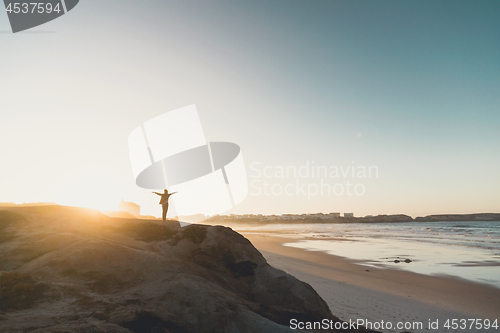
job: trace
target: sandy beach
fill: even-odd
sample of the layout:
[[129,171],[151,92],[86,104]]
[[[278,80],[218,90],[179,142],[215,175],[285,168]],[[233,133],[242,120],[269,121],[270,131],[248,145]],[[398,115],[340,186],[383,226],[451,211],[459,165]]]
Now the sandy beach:
[[[447,329],[443,326],[448,319],[479,319],[500,320],[500,289],[486,285],[452,277],[438,276],[429,276],[406,271],[369,267],[348,259],[316,251],[311,251],[285,246],[283,244],[297,241],[297,239],[242,232],[265,257],[270,264],[310,284],[329,305],[332,312],[343,320],[353,320],[364,319],[372,322],[391,321],[394,325],[398,322],[422,322],[424,330],[410,329],[408,331],[449,332],[495,332],[495,329],[477,329],[468,327],[464,330]],[[438,329],[427,329],[429,321],[434,322],[439,319]],[[393,329],[384,331],[391,332],[402,331]]]

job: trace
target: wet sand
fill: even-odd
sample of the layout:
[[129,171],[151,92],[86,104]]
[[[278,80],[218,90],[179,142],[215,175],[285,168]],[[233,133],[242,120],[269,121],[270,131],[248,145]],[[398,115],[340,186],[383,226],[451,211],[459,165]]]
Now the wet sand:
[[[283,246],[283,244],[297,241],[299,239],[242,232],[264,256],[271,265],[284,271],[311,285],[329,305],[333,313],[344,320],[366,319],[371,321],[412,322],[419,321],[426,328],[429,320],[439,320],[439,330],[415,330],[413,331],[444,332],[494,332],[496,329],[482,330],[467,329],[463,330],[447,330],[443,326],[447,319],[473,319],[480,318],[500,321],[500,289],[490,286],[452,277],[440,276],[429,276],[406,271],[376,268],[364,266],[359,262],[321,252]],[[384,330],[388,332],[401,330]]]

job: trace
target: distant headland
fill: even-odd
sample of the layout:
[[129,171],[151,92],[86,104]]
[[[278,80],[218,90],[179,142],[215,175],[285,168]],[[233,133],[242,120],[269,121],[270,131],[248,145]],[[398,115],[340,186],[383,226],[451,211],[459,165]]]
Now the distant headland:
[[[342,216],[337,212],[329,213],[289,214],[275,215],[249,214],[235,215],[237,214],[207,216],[202,214],[191,215],[187,216],[176,216],[174,220],[189,222],[201,222],[209,224],[214,223],[227,222],[250,223],[387,223],[410,222],[418,222],[467,221],[471,222],[476,221],[500,221],[500,213],[484,213],[462,214],[443,214],[429,215],[422,217],[413,217],[405,214],[379,215],[367,215],[363,217],[357,217],[352,213],[346,213]],[[106,215],[112,217],[150,219],[156,219],[154,216],[133,214],[128,213],[124,211],[100,211]],[[0,203],[0,207],[11,207],[22,206],[26,207],[35,206],[60,206],[56,203],[25,203],[21,204],[11,203]]]
[[[204,223],[217,222],[263,223],[387,223],[410,222],[429,222],[452,221],[500,221],[500,213],[453,214],[428,215],[428,216],[414,218],[408,215],[401,214],[387,215],[369,215],[362,217],[356,217],[351,213],[347,213],[342,216],[338,213],[330,213],[328,214],[320,213],[314,214],[302,214],[264,215],[255,215],[251,214],[243,215],[219,215],[213,216],[204,221]],[[179,219],[188,221],[191,218],[196,219],[196,216],[186,216]]]

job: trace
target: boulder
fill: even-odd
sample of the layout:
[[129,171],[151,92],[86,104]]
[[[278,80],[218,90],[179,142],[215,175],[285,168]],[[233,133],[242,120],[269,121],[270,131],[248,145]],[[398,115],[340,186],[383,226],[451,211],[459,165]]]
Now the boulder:
[[43,285],[44,294],[25,307],[6,309],[0,315],[0,331],[5,333],[25,331],[36,332],[224,332],[298,332],[288,327],[291,318],[303,321],[339,320],[311,286],[280,270],[271,267],[257,249],[243,236],[226,227],[218,226],[192,225],[181,228],[177,221],[167,221],[112,218],[93,211],[57,206],[39,207],[11,207],[3,209],[10,211],[0,216],[8,216],[8,223],[0,223],[8,238],[0,241],[0,270],[11,272],[19,272],[33,283]]

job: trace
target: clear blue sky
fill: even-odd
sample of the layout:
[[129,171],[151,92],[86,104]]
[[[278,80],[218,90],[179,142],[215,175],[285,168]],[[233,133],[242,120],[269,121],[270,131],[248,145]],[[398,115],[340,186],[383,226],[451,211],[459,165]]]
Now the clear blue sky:
[[[142,205],[144,213],[157,214],[157,198],[134,185],[128,158],[127,137],[131,130],[151,117],[190,104],[196,104],[208,139],[230,141],[240,144],[250,174],[250,164],[303,166],[308,161],[327,166],[376,165],[380,177],[361,181],[367,190],[363,196],[249,196],[234,213],[292,213],[353,211],[356,215],[394,213],[421,215],[436,213],[500,212],[500,1],[492,1],[252,1],[110,1],[82,0],[73,11],[54,21],[20,34],[10,34],[6,12],[0,10],[0,153],[0,201],[48,201],[114,208],[122,197]],[[286,185],[291,179],[267,179],[273,183]]]

